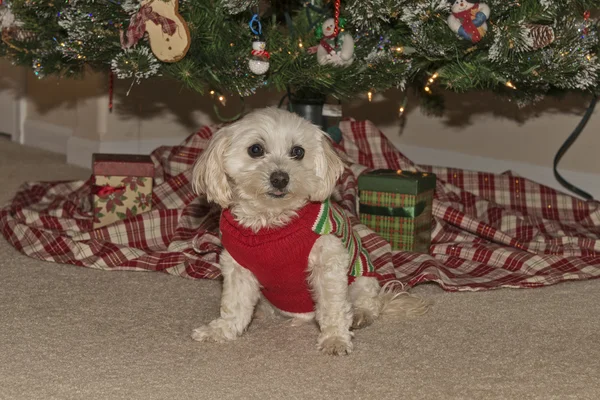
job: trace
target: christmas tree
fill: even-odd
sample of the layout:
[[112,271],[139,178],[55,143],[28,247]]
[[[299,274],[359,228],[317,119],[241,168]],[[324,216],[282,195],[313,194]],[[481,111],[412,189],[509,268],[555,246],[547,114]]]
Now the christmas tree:
[[[139,82],[157,75],[168,76],[201,93],[208,92],[248,97],[261,87],[291,93],[299,98],[320,98],[332,96],[341,100],[397,88],[404,90],[413,89],[428,101],[448,90],[459,92],[487,90],[516,99],[521,104],[528,104],[547,95],[570,91],[599,94],[600,78],[598,23],[593,15],[600,5],[598,0],[488,0],[485,4],[469,0],[344,0],[340,1],[188,0],[4,0],[0,14],[3,30],[0,54],[10,58],[17,64],[32,66],[38,76],[57,74],[64,76],[77,76],[88,66],[98,70],[112,70],[118,78]],[[159,40],[190,40],[178,58],[166,61],[162,53],[157,59]],[[185,24],[172,15],[158,15],[166,7],[176,8]]]

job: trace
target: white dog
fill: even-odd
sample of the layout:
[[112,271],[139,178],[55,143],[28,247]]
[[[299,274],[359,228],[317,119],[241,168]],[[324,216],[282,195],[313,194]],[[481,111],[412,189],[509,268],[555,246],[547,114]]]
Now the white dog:
[[192,335],[194,340],[220,342],[235,339],[243,333],[251,321],[258,303],[262,312],[281,314],[303,320],[316,320],[320,329],[318,348],[328,354],[349,354],[353,349],[351,328],[366,327],[381,314],[418,315],[428,311],[428,303],[403,291],[397,292],[380,288],[373,266],[341,209],[329,200],[338,179],[344,171],[344,165],[321,130],[295,114],[273,108],[251,112],[241,120],[219,130],[199,158],[193,170],[193,185],[196,193],[204,193],[209,201],[217,202],[223,209],[220,226],[222,242],[225,248],[220,258],[220,266],[224,280],[219,318],[195,330]]

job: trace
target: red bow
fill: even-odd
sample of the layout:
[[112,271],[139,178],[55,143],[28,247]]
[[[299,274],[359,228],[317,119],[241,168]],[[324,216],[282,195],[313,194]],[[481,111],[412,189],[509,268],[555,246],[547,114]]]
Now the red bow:
[[94,185],[91,192],[101,198],[103,198],[107,197],[112,194],[116,193],[120,194],[124,192],[125,191],[125,187],[124,186],[118,187],[113,187],[107,184],[102,186]]
[[176,33],[177,27],[176,22],[153,11],[150,5],[146,4],[140,8],[138,12],[131,17],[130,24],[127,30],[126,38],[121,31],[121,42],[122,48],[127,49],[135,46],[144,35],[146,31],[146,21],[150,20],[154,23],[161,26],[163,32],[171,36]]

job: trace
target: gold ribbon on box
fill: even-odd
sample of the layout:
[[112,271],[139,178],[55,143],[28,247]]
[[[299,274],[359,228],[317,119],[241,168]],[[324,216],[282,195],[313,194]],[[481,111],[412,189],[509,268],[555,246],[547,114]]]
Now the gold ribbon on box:
[[364,204],[360,204],[359,208],[360,214],[368,214],[373,215],[393,217],[414,218],[422,214],[426,207],[426,201],[421,201],[414,206],[408,207],[391,207],[368,205]]

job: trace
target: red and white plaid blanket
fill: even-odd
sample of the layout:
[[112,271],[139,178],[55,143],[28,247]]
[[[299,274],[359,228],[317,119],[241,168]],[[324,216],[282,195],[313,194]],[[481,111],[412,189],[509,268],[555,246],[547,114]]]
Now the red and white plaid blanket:
[[[510,173],[499,175],[436,167],[418,167],[405,157],[369,122],[343,121],[340,126],[344,137],[337,150],[352,163],[340,181],[338,188],[343,197],[342,205],[349,214],[377,268],[387,280],[398,279],[410,286],[433,280],[447,290],[480,290],[504,287],[537,287],[569,280],[579,280],[600,277],[600,218],[599,203],[582,201]],[[213,134],[213,128],[205,127],[178,146],[157,148],[152,155],[156,168],[156,175],[152,211],[94,231],[92,225],[90,198],[91,181],[25,183],[12,201],[0,211],[0,228],[5,238],[22,253],[38,259],[101,269],[159,271],[190,278],[218,278],[217,261],[221,249],[217,232],[220,210],[192,192],[190,182],[192,165]],[[356,219],[357,176],[366,170],[378,168],[432,170],[438,178],[433,210],[434,222],[430,255],[391,251],[389,244]]]

